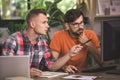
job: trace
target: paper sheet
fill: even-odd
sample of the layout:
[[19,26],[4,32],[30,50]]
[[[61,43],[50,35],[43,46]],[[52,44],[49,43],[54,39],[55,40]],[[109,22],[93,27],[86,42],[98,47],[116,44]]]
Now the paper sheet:
[[70,79],[81,80],[93,80],[97,78],[97,76],[90,76],[78,75],[69,75],[62,78],[66,79]]

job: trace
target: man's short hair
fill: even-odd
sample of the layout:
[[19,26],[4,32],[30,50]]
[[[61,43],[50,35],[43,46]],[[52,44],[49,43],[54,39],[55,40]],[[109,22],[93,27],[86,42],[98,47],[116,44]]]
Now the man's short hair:
[[31,19],[32,18],[39,15],[40,13],[46,15],[46,12],[44,10],[40,9],[34,9],[30,10],[26,17],[27,24],[29,24],[29,22]]
[[76,19],[82,15],[84,19],[84,16],[81,10],[77,9],[71,9],[67,11],[64,17],[65,24],[66,22],[69,23],[74,22]]

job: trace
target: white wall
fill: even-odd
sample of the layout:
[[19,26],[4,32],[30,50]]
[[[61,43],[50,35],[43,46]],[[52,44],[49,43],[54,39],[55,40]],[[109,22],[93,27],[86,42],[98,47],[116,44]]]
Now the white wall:
[[95,21],[93,29],[95,31],[97,35],[101,35],[101,22],[99,21]]

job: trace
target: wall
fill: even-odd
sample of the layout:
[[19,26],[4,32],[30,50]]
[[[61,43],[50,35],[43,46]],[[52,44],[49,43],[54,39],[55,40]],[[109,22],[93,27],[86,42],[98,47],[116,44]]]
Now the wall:
[[95,31],[97,35],[100,35],[101,33],[101,21],[95,21],[93,30]]
[[101,35],[101,31],[102,21],[109,20],[113,20],[120,19],[120,16],[105,16],[101,17],[95,17],[93,25],[93,29],[96,33],[96,34],[100,36]]

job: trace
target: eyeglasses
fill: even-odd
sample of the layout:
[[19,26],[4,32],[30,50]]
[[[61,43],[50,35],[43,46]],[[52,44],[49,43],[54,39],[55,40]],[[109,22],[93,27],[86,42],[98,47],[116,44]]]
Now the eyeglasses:
[[71,24],[73,28],[78,28],[80,26],[84,26],[81,24],[84,24],[84,21],[79,22],[81,23],[70,23],[70,26]]

